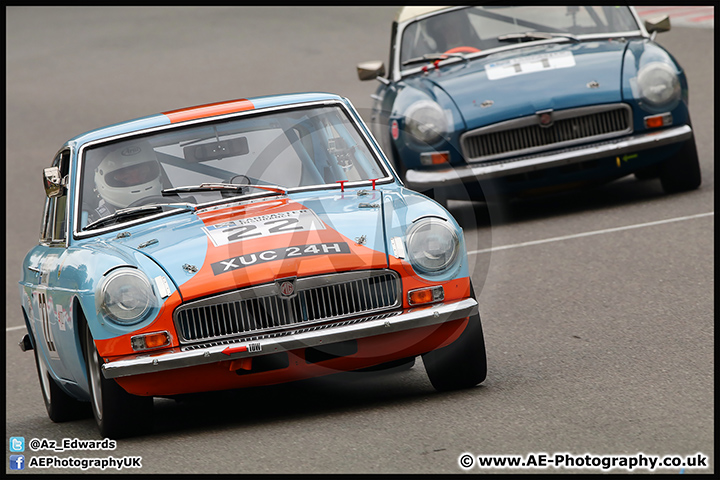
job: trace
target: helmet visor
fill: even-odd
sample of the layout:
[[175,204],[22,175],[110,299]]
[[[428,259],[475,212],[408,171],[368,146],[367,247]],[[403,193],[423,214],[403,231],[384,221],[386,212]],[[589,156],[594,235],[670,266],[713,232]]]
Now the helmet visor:
[[156,161],[149,161],[125,167],[109,172],[105,176],[105,181],[109,187],[129,187],[144,184],[156,179],[159,175],[159,167]]

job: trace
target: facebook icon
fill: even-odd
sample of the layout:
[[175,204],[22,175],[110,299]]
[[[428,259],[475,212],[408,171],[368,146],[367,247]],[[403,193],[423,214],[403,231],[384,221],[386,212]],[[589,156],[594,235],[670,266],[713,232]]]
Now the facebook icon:
[[24,455],[10,455],[10,469],[13,470],[23,470],[25,465],[25,460]]

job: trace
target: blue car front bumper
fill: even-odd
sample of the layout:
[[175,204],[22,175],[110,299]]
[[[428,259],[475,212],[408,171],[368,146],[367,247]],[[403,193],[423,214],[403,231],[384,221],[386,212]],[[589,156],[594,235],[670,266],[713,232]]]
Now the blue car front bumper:
[[409,169],[406,174],[406,183],[409,188],[421,191],[442,187],[448,187],[461,184],[474,183],[518,174],[564,166],[611,157],[616,157],[680,143],[691,139],[693,135],[692,129],[688,124],[666,129],[619,138],[592,144],[539,154],[530,155],[486,162],[481,162],[460,167],[437,170],[427,170]]

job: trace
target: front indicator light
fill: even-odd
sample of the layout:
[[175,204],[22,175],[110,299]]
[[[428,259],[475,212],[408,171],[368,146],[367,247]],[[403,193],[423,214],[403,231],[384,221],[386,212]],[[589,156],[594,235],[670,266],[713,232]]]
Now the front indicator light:
[[437,165],[449,163],[449,152],[445,151],[444,152],[430,153],[429,152],[423,153],[420,155],[421,164],[426,165]]
[[645,126],[648,128],[657,128],[672,125],[673,121],[671,112],[658,115],[650,116],[644,118]]
[[409,305],[414,306],[424,304],[432,303],[444,300],[444,291],[442,286],[433,286],[435,287],[424,288],[413,290],[408,292],[408,301]]
[[131,344],[134,351],[139,351],[152,349],[170,345],[170,337],[168,331],[165,331],[152,333],[139,335],[131,337]]

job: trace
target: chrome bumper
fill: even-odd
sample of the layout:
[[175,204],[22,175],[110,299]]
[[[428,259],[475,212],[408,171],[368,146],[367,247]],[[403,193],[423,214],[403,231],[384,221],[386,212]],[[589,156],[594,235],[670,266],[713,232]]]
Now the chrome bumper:
[[322,326],[302,328],[285,335],[275,335],[230,343],[226,343],[188,350],[177,348],[155,354],[146,354],[117,360],[101,365],[105,378],[113,378],[195,366],[268,354],[277,352],[317,346],[439,324],[468,317],[478,312],[478,305],[475,299],[469,298],[462,300],[454,301],[369,317],[344,321]]
[[483,163],[477,163],[451,169],[437,170],[407,170],[406,175],[406,183],[409,188],[419,190],[485,180],[520,173],[578,163],[591,160],[623,155],[641,150],[659,147],[688,140],[693,136],[691,126],[683,125],[653,132],[640,134],[577,148],[572,148],[561,151]]

